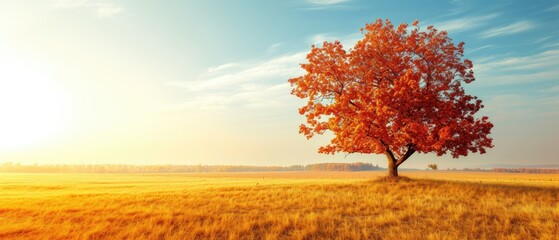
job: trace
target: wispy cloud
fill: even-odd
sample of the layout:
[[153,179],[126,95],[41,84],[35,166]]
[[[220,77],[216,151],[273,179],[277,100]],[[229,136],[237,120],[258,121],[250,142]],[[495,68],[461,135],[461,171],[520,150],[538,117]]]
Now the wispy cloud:
[[349,6],[343,3],[348,3],[352,1],[353,0],[306,0],[306,2],[312,6],[304,9],[307,10],[320,10],[334,8],[345,8]]
[[[168,107],[172,109],[181,109],[216,110],[237,106],[254,108],[265,107],[275,107],[284,106],[288,103],[295,103],[296,99],[289,94],[290,90],[287,81],[290,78],[302,75],[304,71],[300,68],[300,64],[306,62],[307,50],[295,53],[278,56],[265,60],[253,62],[232,62],[209,68],[195,80],[172,82],[167,82],[166,85],[182,88],[187,94],[184,102]],[[307,38],[308,42],[320,45],[325,41],[340,40],[346,49],[352,48],[357,41],[362,37],[360,33],[356,33],[337,37],[331,34],[317,34]],[[272,50],[279,47],[281,42],[270,46]],[[291,106],[294,110],[297,106]]]
[[[557,119],[559,116],[559,96],[555,95],[545,94],[540,95],[532,93],[516,93],[514,94],[499,94],[486,99],[486,105],[492,113],[492,118],[496,121],[506,124],[517,121],[520,119],[530,118],[551,119]],[[557,123],[555,123],[554,129],[556,132]]]
[[559,97],[559,85],[556,85],[556,86],[549,88],[548,88],[541,90],[541,93],[547,93],[558,94],[555,96]]
[[473,50],[465,51],[469,54],[472,54],[473,53],[481,50],[488,49],[495,47],[495,45],[489,44],[491,45],[486,45],[472,49]]
[[482,59],[474,60],[474,70],[478,79],[482,79],[482,83],[489,85],[500,85],[525,84],[539,82],[559,81],[559,69],[555,66],[559,65],[559,49],[551,49],[532,55],[509,57],[504,58],[501,56],[487,57]]
[[96,14],[99,18],[106,18],[111,17],[123,11],[122,7],[119,6],[112,3],[96,3],[98,4],[93,4],[90,6],[94,7]]
[[492,28],[488,30],[481,32],[479,36],[482,38],[489,38],[499,36],[509,35],[526,31],[531,29],[535,27],[537,25],[530,21],[519,21],[508,25],[496,28]]
[[276,107],[281,106],[290,101],[288,79],[303,74],[299,64],[304,62],[306,53],[300,52],[294,54],[281,56],[248,65],[237,63],[227,63],[210,69],[197,80],[193,81],[171,82],[166,83],[166,85],[179,87],[185,90],[187,94],[184,102],[170,107],[172,109],[194,109],[203,110],[220,109],[237,106],[253,108],[266,107]]
[[336,40],[340,41],[346,50],[348,50],[354,46],[359,40],[363,38],[363,36],[361,33],[357,33],[340,36],[336,36],[332,34],[328,33],[319,33],[321,34],[316,34],[311,36],[306,39],[309,44],[313,44],[317,46],[322,46],[322,45],[325,41],[330,42],[336,41]]
[[87,0],[53,0],[52,5],[54,8],[69,9],[86,8],[92,10],[97,17],[102,18],[106,18],[111,17],[120,13],[123,11],[123,8],[113,3],[107,2],[103,2]]
[[309,3],[316,5],[322,5],[320,6],[329,5],[334,5],[342,3],[350,2],[352,0],[305,0]]
[[240,66],[240,64],[236,63],[225,63],[227,64],[218,65],[220,66],[212,67],[208,68],[206,74],[209,75],[213,74],[214,73],[218,73],[224,70],[229,69]]
[[[474,71],[476,75],[477,81],[473,86],[486,95],[480,95],[485,101],[485,110],[498,126],[525,124],[528,118],[536,119],[537,124],[541,127],[549,123],[548,119],[559,119],[559,97],[556,93],[557,87],[553,87],[559,80],[559,69],[555,66],[559,65],[559,48],[529,55],[506,57],[499,55],[491,56],[480,59],[474,59]],[[557,129],[557,123],[553,123],[553,129]]]
[[542,45],[542,48],[554,48],[559,47],[559,42],[552,42],[550,43],[549,43]]
[[452,33],[466,31],[475,29],[480,27],[483,25],[487,24],[488,21],[497,17],[501,15],[500,13],[494,13],[486,15],[478,16],[469,16],[456,19],[449,20],[441,22],[437,22],[429,25],[433,25],[436,28],[440,30],[444,30]]
[[546,9],[546,11],[559,11],[559,4],[555,5]]
[[331,42],[339,39],[329,34],[325,33],[319,33],[321,34],[316,34],[309,37],[308,41],[310,44],[321,45],[326,41]]
[[486,58],[481,62],[486,66],[490,66],[501,69],[505,68],[518,69],[537,69],[542,67],[546,67],[557,66],[559,63],[559,49],[552,49],[535,54],[531,55],[514,57],[504,58]]
[[273,53],[277,52],[279,48],[284,44],[282,43],[275,43],[271,45],[270,45],[267,50],[267,53]]

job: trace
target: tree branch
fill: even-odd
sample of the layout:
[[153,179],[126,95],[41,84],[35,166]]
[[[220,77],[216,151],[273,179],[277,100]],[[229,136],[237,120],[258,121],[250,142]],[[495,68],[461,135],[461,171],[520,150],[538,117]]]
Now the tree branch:
[[349,100],[348,99],[349,104],[354,106],[355,107],[359,109],[361,109],[361,107],[355,104],[353,101]]
[[396,159],[392,151],[391,152],[388,148],[385,150],[385,154],[393,163],[397,163]]
[[412,144],[408,144],[408,148],[405,154],[399,159],[395,163],[397,167],[407,160],[414,152],[415,154],[415,149],[414,149]]

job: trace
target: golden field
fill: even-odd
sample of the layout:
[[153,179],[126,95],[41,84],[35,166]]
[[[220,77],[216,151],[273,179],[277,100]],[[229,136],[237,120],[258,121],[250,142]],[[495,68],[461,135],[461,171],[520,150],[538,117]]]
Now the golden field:
[[559,239],[559,174],[530,174],[429,171],[400,172],[413,180],[392,183],[373,180],[386,172],[305,172],[162,174],[44,174],[0,173],[0,239]]

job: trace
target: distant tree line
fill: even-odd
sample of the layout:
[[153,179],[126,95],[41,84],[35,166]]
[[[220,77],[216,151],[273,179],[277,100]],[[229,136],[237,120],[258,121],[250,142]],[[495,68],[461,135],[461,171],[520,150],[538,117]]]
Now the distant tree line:
[[305,170],[316,171],[363,171],[378,170],[381,168],[377,166],[379,165],[373,165],[369,163],[355,162],[357,163],[325,163],[313,164],[305,166]]
[[495,172],[499,172],[518,173],[559,173],[559,169],[555,169],[537,168],[493,168],[492,171]]
[[137,165],[115,164],[100,164],[78,165],[69,165],[65,164],[61,165],[22,165],[18,163],[7,162],[0,165],[0,172],[51,173],[143,173],[190,173],[201,172],[261,172],[284,171],[367,171],[380,169],[378,165],[374,166],[370,163],[324,163],[305,165],[277,166],[256,166],[234,165]]
[[475,168],[448,168],[445,170],[450,171],[465,171],[482,172],[490,172],[493,170],[489,169]]
[[494,168],[490,169],[474,168],[464,168],[460,169],[454,168],[447,168],[447,171],[464,171],[485,172],[497,172],[518,173],[559,173],[559,169],[555,168]]

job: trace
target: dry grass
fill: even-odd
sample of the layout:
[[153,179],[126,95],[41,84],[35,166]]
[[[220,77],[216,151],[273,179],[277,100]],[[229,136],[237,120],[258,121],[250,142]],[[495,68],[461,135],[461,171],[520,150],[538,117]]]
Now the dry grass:
[[317,173],[232,173],[210,174],[131,174],[127,175],[107,174],[0,174],[0,239],[556,239],[559,234],[559,179],[558,175],[437,172],[404,172],[413,180],[390,183],[371,180],[386,173],[378,172],[344,173],[321,172]]

